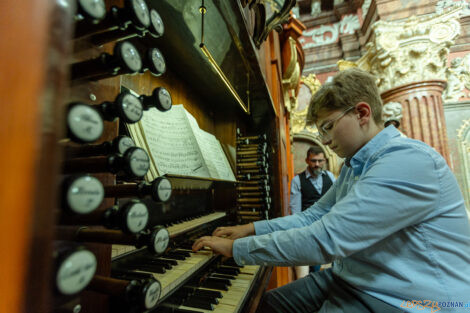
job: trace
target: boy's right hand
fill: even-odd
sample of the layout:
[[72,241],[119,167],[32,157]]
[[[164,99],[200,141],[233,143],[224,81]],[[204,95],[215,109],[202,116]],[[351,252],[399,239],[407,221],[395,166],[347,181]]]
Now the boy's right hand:
[[255,235],[255,229],[253,223],[249,223],[249,224],[233,226],[225,227],[220,227],[216,228],[212,235],[220,237],[224,237],[235,240],[236,239],[241,238],[252,235]]

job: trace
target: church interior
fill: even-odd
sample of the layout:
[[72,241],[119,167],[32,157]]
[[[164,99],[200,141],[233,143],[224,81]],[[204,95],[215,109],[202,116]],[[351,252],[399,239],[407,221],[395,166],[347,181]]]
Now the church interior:
[[242,265],[206,247],[196,252],[190,249],[197,238],[211,235],[216,229],[292,215],[291,192],[294,178],[305,170],[310,147],[320,147],[324,158],[323,169],[337,179],[346,161],[322,142],[317,125],[308,122],[310,102],[315,93],[338,73],[356,68],[374,75],[382,102],[383,125],[393,124],[403,136],[425,142],[443,157],[459,186],[468,215],[470,211],[470,1],[462,0],[20,0],[0,2],[0,89],[4,99],[0,119],[0,172],[6,174],[0,189],[0,246],[4,256],[0,258],[0,313],[61,313],[258,312],[265,292],[293,282],[298,278],[294,266]]

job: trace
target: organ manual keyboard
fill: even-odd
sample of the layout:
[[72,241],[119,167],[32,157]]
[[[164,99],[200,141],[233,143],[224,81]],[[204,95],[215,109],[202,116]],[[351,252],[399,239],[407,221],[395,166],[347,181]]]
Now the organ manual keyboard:
[[260,266],[252,265],[247,265],[242,267],[234,266],[226,266],[222,265],[221,267],[208,268],[199,275],[185,285],[173,296],[164,301],[159,307],[151,311],[155,313],[199,312],[232,313],[240,312],[248,295],[252,289],[257,278],[260,272]]
[[[264,273],[269,273],[269,269],[256,266],[237,266],[232,259],[227,259],[215,254],[209,249],[203,249],[197,252],[192,252],[193,239],[210,234],[217,225],[222,225],[227,221],[224,213],[214,213],[202,217],[198,217],[178,224],[178,228],[173,228],[171,235],[173,244],[165,253],[156,256],[145,251],[139,251],[114,258],[111,274],[118,277],[134,277],[132,275],[149,274],[161,284],[161,291],[160,298],[154,310],[149,312],[178,312],[184,309],[194,309],[194,312],[208,312],[213,309],[217,312],[240,312],[248,300],[251,291],[257,283],[260,270]],[[218,296],[213,296],[214,292]]]

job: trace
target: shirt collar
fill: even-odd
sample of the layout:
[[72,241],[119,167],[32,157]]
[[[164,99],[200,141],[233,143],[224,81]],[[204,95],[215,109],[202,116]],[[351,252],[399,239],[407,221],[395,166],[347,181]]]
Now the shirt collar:
[[355,175],[357,175],[361,172],[364,165],[367,160],[385,144],[392,138],[401,136],[399,132],[393,125],[390,125],[381,131],[368,142],[352,157],[346,160],[345,164],[353,169]]
[[320,174],[318,176],[314,177],[307,168],[305,171],[306,173],[306,178],[309,179],[311,177],[316,178],[324,173],[324,170],[322,170]]

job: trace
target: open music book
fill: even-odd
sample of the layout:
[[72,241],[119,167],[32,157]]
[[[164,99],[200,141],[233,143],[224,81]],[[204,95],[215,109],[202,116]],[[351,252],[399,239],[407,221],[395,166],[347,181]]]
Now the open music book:
[[149,182],[161,175],[168,174],[215,179],[219,180],[236,181],[234,174],[219,141],[211,134],[200,129],[195,118],[181,105],[173,105],[170,111],[162,112],[154,108],[145,112],[142,119],[136,124],[126,124],[130,134],[138,146],[146,150],[150,156],[151,166],[146,178]]

